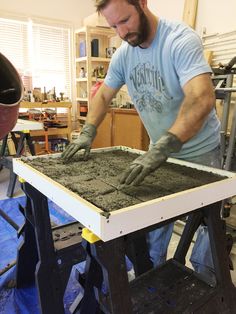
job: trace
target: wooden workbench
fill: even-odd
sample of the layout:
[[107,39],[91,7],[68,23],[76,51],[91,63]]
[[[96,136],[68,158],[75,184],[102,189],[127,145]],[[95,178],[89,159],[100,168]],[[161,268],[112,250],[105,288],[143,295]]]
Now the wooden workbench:
[[70,142],[71,138],[71,130],[72,132],[71,123],[71,113],[72,103],[70,102],[50,102],[46,103],[38,102],[27,102],[23,101],[22,103],[21,101],[20,108],[23,109],[38,109],[42,111],[47,108],[53,108],[57,110],[58,108],[65,109],[66,109],[66,121],[67,127],[65,128],[48,128],[46,132],[43,128],[43,130],[34,130],[30,131],[31,138],[36,136],[38,137],[47,135],[50,136],[54,135],[59,136],[66,135],[67,138]]

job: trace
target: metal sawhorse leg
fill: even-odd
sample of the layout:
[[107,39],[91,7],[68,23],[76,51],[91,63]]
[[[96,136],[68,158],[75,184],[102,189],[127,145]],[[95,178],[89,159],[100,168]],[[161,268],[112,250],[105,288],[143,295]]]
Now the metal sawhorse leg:
[[[220,99],[223,100],[223,109],[221,123],[221,144],[222,164],[222,168],[226,170],[230,170],[231,168],[232,159],[235,147],[236,127],[236,108],[234,108],[232,119],[232,123],[230,131],[228,143],[227,144],[228,130],[229,114],[230,110],[231,98],[231,94],[236,91],[236,87],[233,87],[234,74],[236,73],[234,68],[229,70],[225,70],[225,74],[223,74],[224,70],[221,70],[222,74],[219,74],[212,77],[213,83],[215,82],[217,83],[215,89],[216,99]],[[235,63],[235,57],[234,60]]]
[[[13,171],[12,167],[12,163],[11,156],[5,156],[6,150],[7,145],[8,135],[4,137],[3,142],[0,153],[0,171],[4,167],[8,168],[10,171],[10,178],[8,187],[7,191],[7,195],[8,197],[12,197],[13,195],[16,182],[17,176]],[[21,156],[24,149],[24,145],[27,144],[32,155],[35,155],[35,151],[30,134],[28,131],[21,131],[17,132],[10,132],[13,141],[16,149],[16,154],[12,157],[19,157]],[[19,134],[19,139],[16,138],[15,134]]]
[[224,168],[226,151],[227,144],[226,143],[227,133],[228,127],[229,115],[231,99],[231,93],[229,92],[225,92],[224,89],[230,89],[232,88],[233,80],[233,74],[229,74],[223,75],[224,74],[220,75],[217,75],[212,78],[214,84],[215,83],[216,84],[215,91],[216,99],[219,99],[223,101],[223,108],[221,122],[220,142],[221,146],[222,168]]

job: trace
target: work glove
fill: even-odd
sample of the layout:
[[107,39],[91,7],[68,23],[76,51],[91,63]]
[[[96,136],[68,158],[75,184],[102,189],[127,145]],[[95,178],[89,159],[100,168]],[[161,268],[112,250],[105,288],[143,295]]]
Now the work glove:
[[167,133],[160,138],[160,139],[149,151],[135,159],[130,165],[128,169],[125,171],[120,180],[120,184],[133,185],[137,185],[141,183],[144,178],[156,169],[161,166],[162,163],[165,162],[170,155],[172,153],[180,151],[183,144],[173,133],[167,132]]
[[92,143],[96,135],[96,128],[97,127],[92,124],[85,124],[82,129],[78,138],[74,142],[69,144],[65,151],[63,152],[61,156],[65,162],[68,162],[78,150],[83,149],[85,150],[84,155],[84,160],[88,159]]

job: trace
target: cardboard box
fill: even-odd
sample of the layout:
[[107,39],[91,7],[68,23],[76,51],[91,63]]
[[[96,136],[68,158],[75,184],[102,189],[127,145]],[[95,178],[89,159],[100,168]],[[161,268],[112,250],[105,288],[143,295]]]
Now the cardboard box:
[[[43,141],[35,141],[34,144],[35,153],[36,155],[45,154],[47,153],[46,148],[45,142]],[[48,143],[49,149],[50,151],[51,149],[51,144],[50,142]]]

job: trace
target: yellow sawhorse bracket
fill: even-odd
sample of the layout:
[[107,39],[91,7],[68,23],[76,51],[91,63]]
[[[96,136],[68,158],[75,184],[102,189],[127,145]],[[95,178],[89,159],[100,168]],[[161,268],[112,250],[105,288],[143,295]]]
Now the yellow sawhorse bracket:
[[92,244],[101,240],[98,236],[97,236],[91,231],[87,228],[83,228],[82,231],[82,238],[83,238],[88,242]]

